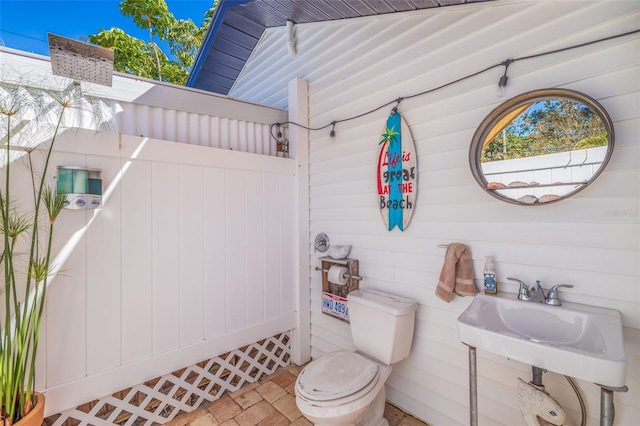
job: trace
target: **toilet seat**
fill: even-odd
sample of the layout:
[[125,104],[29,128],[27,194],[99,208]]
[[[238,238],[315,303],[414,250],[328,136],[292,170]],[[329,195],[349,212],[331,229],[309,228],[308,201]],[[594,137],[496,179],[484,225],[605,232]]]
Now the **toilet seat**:
[[333,406],[346,404],[360,398],[368,393],[377,383],[379,379],[379,365],[367,358],[359,354],[344,350],[330,353],[312,362],[303,369],[296,382],[296,393],[301,397],[317,406]]

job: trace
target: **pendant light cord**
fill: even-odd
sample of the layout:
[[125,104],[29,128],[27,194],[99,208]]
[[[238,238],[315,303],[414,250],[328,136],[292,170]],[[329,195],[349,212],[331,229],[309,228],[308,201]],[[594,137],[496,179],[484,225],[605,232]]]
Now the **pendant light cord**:
[[[469,79],[501,66],[505,67],[504,74],[500,79],[499,84],[502,88],[506,86],[508,81],[507,70],[510,65],[515,62],[527,60],[563,52],[570,50],[595,44],[640,33],[640,29],[635,30],[566,47],[520,57],[508,59],[500,63],[488,66],[480,70],[443,84],[439,86],[410,95],[394,99],[370,110],[353,116],[333,121],[323,126],[317,127],[311,127],[292,121],[277,122],[270,125],[270,134],[275,139],[279,141],[282,137],[281,127],[287,125],[299,127],[311,131],[319,131],[331,127],[330,137],[335,137],[335,127],[337,124],[355,120],[376,112],[380,110],[396,103],[395,108],[397,108],[403,100],[419,97],[453,85],[465,80]],[[278,127],[278,131],[274,136],[273,129]]]

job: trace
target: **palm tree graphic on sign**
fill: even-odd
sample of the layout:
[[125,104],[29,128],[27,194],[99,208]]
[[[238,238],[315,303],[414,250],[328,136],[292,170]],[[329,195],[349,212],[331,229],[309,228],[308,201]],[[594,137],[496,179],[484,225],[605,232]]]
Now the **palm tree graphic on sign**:
[[379,155],[377,172],[378,176],[378,193],[383,194],[381,174],[381,168],[384,155],[388,150],[392,143],[398,139],[399,133],[395,131],[395,125],[390,128],[385,126],[385,130],[379,143],[379,145],[386,144],[386,150],[384,145],[380,147]]

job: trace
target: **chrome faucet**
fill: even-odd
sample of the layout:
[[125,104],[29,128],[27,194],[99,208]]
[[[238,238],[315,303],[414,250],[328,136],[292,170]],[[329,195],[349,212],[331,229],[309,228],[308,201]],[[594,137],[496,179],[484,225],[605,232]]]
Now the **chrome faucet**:
[[529,301],[534,302],[542,303],[546,303],[547,298],[541,285],[539,280],[536,281],[536,286],[531,288],[530,293],[530,297]]
[[530,293],[528,287],[528,285],[524,282],[516,278],[511,277],[507,277],[508,281],[509,280],[515,281],[519,283],[519,288],[518,297],[517,295],[518,300],[529,301],[530,299]]
[[573,288],[573,285],[564,284],[560,284],[558,285],[554,285],[549,291],[547,295],[546,304],[552,305],[555,306],[560,306],[561,304],[558,293],[558,288]]
[[558,289],[561,288],[573,288],[573,285],[562,284],[553,286],[546,295],[539,281],[536,281],[536,286],[529,289],[526,283],[519,279],[511,277],[507,277],[506,279],[518,282],[519,284],[518,300],[528,301],[548,304],[554,306],[560,306],[561,302],[559,298]]

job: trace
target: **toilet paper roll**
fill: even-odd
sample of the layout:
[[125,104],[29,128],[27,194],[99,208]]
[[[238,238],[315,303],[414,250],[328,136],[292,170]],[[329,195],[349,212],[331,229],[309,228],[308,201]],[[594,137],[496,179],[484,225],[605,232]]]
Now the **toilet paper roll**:
[[341,285],[345,285],[349,282],[348,275],[348,270],[346,267],[334,265],[329,268],[328,275],[328,281],[335,284]]

